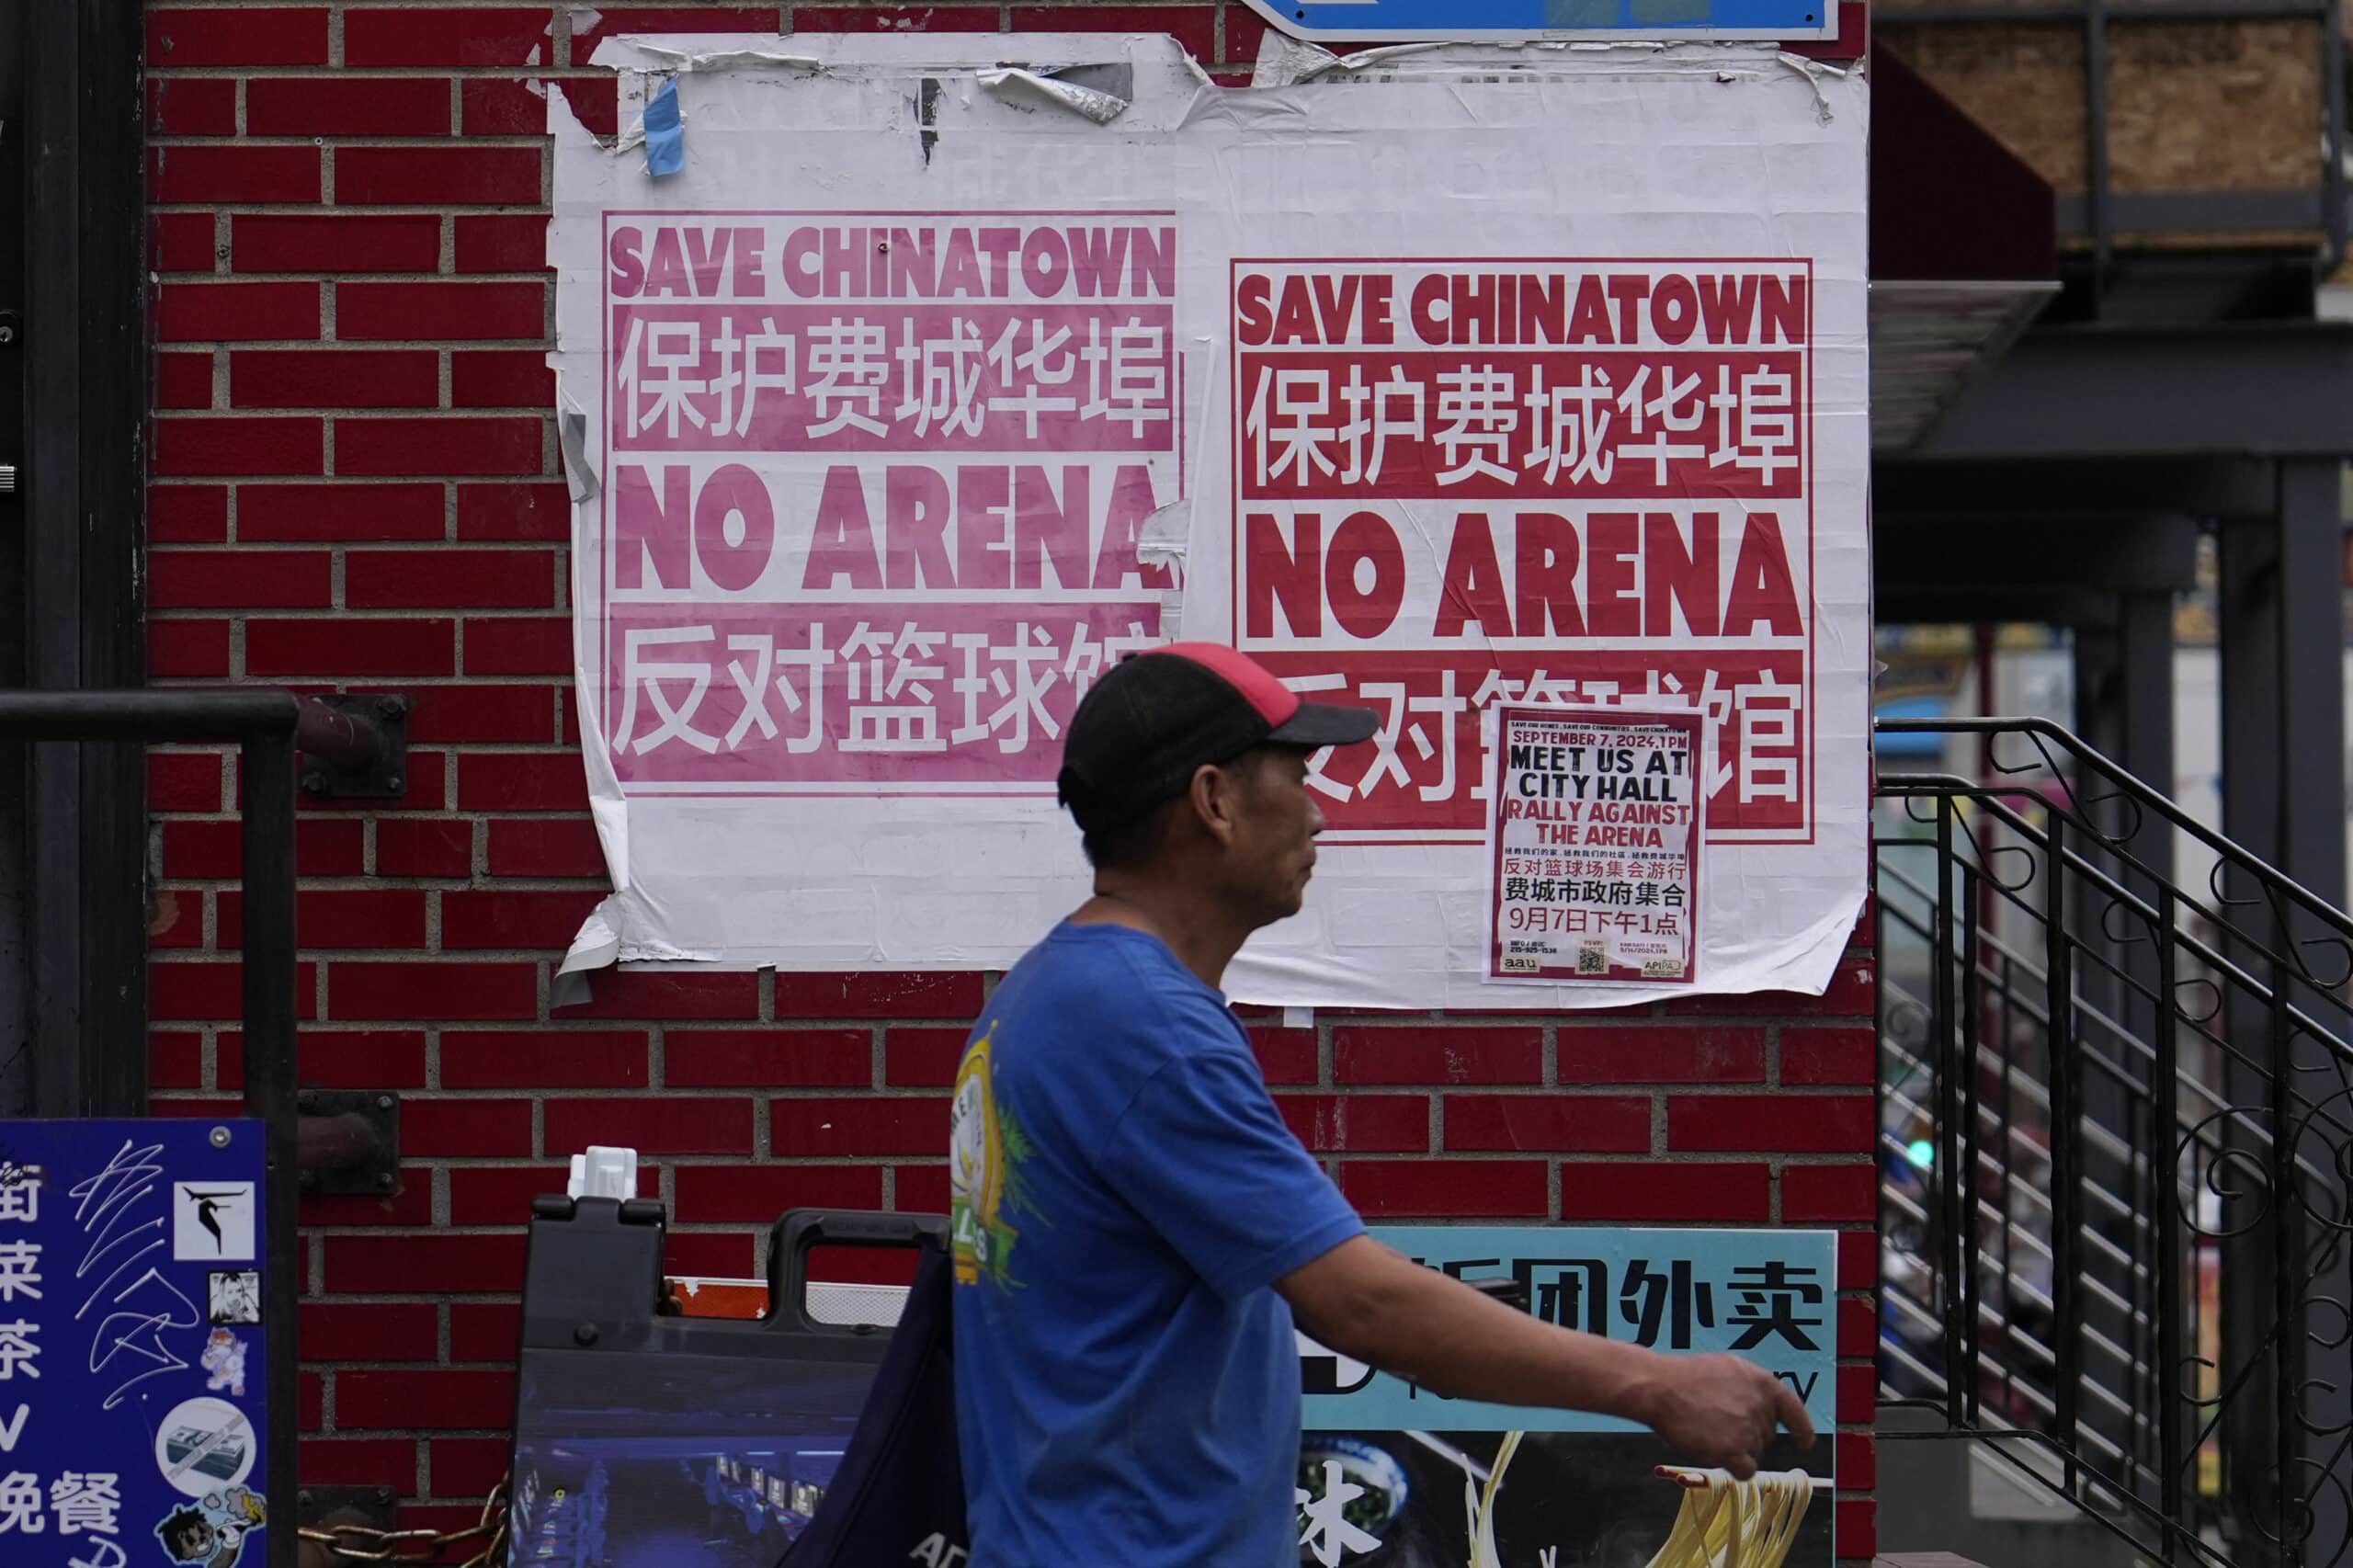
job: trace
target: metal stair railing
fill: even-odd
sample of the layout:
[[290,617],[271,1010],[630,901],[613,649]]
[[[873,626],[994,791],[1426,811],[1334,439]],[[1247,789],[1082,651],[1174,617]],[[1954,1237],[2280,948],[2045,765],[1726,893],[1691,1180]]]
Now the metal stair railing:
[[[2275,1568],[2339,1568],[2353,1551],[2353,918],[2211,830],[2059,727],[2035,720],[1881,722],[1881,732],[1945,733],[1982,748],[1984,780],[1934,773],[1881,775],[1876,861],[1881,976],[1883,1394],[1893,1403],[1929,1403],[1944,1416],[1949,1437],[1980,1445],[2156,1560]],[[2202,892],[2165,875],[2174,842],[2213,858]]]

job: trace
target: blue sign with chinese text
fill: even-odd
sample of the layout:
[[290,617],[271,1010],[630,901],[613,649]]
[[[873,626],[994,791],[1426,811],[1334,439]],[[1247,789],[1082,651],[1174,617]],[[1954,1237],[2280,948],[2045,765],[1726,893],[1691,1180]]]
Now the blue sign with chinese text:
[[260,1567],[271,1502],[265,1495],[266,1328],[263,1319],[266,1137],[257,1120],[0,1120],[0,1560],[13,1568]]
[[[1670,1353],[1723,1351],[1741,1356],[1790,1384],[1821,1432],[1833,1429],[1836,1383],[1836,1233],[1827,1231],[1430,1226],[1372,1228],[1372,1236],[1415,1260],[1465,1278],[1515,1278],[1528,1289],[1529,1312],[1548,1322]],[[1447,1401],[1390,1375],[1343,1368],[1329,1390],[1310,1386],[1302,1416],[1309,1427],[1453,1426],[1536,1431],[1632,1431],[1630,1423],[1590,1415]]]
[[1302,1567],[1331,1568],[1376,1555],[1381,1568],[1456,1568],[1470,1540],[1481,1562],[1643,1562],[1672,1539],[1720,1541],[1733,1528],[1786,1544],[1788,1568],[1830,1568],[1835,1557],[1836,1233],[1804,1231],[1435,1226],[1375,1228],[1374,1237],[1417,1261],[1472,1280],[1515,1278],[1526,1291],[1528,1310],[1551,1323],[1677,1355],[1725,1351],[1765,1368],[1797,1391],[1819,1433],[1813,1448],[1802,1451],[1786,1433],[1764,1448],[1756,1477],[1738,1483],[1726,1471],[1701,1469],[1631,1423],[1572,1412],[1449,1400],[1302,1341],[1303,1431],[1297,1486]]
[[1255,11],[1288,35],[1316,41],[1519,41],[1570,39],[1657,39],[1787,40],[1835,37],[1837,31],[1836,0],[1248,0]]

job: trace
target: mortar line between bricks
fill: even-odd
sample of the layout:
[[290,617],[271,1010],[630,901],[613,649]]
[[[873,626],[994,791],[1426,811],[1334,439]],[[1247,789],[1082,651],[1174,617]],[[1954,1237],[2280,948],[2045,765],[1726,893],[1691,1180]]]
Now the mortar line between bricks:
[[[546,204],[486,202],[427,203],[407,202],[326,204],[316,200],[150,200],[146,205],[153,215],[170,216],[194,212],[229,216],[301,216],[313,218],[448,216],[467,217],[551,217]],[[518,273],[547,278],[551,270],[542,267],[514,269]],[[266,278],[267,272],[238,271],[238,278]],[[410,278],[432,278],[433,273],[404,274]],[[494,272],[464,276],[499,276],[514,274]]]
[[[475,81],[517,83],[547,81],[597,83],[614,79],[614,70],[592,65],[534,65],[526,62],[474,63],[336,65],[318,62],[190,65],[149,62],[149,77],[159,82],[215,79],[323,81],[449,78],[461,84]],[[222,142],[226,137],[198,132],[172,132],[175,139]],[[494,133],[504,138],[533,137],[543,144],[551,140],[550,132],[501,132]],[[460,139],[460,133],[453,131],[432,138],[445,146]],[[249,0],[227,0],[224,8],[244,8]]]
[[[525,149],[540,152],[552,152],[551,138],[544,133],[513,132],[368,133],[275,131],[251,135],[197,135],[186,133],[151,133],[147,144],[162,152],[185,148],[276,151],[309,149],[332,153],[339,149],[456,153]],[[315,206],[372,212],[379,204],[363,200],[340,202],[324,196]],[[348,81],[364,84],[368,77],[335,77],[337,85]],[[540,202],[550,203],[543,183]],[[438,74],[417,74],[427,79]]]

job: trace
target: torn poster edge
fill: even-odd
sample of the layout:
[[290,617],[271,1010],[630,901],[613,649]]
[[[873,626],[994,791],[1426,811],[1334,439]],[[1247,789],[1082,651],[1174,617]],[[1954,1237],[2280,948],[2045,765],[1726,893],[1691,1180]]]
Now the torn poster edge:
[[649,74],[639,70],[625,70],[615,73],[622,86],[620,100],[625,105],[634,102],[635,112],[628,124],[620,127],[617,134],[608,143],[598,138],[598,144],[608,154],[616,157],[626,154],[643,143],[646,138],[646,130],[643,123],[643,108],[648,97],[643,88]]
[[1002,100],[1011,102],[1020,96],[1034,96],[1099,125],[1109,125],[1129,109],[1131,101],[1106,92],[1051,78],[1021,67],[1001,67],[975,72],[975,81],[984,90]]
[[826,69],[824,62],[813,56],[747,48],[695,52],[676,50],[631,38],[611,40],[600,44],[590,63],[625,69],[629,67],[619,60],[608,62],[604,58],[608,45],[617,43],[626,45],[645,59],[676,74],[744,69],[778,68],[820,74]]
[[1775,58],[1780,65],[1802,77],[1814,96],[1818,123],[1828,125],[1834,121],[1835,112],[1823,83],[1825,77],[1833,81],[1843,81],[1847,75],[1847,70],[1784,51],[1777,51]]
[[587,413],[558,379],[557,437],[571,498],[575,506],[594,501],[601,494],[601,486],[586,452],[589,432]]
[[[753,48],[694,51],[651,41],[653,38],[678,36],[667,32],[621,35],[601,40],[587,64],[618,73],[681,74],[777,67],[814,75],[830,74],[846,63],[831,58]],[[1001,58],[992,66],[967,61],[889,61],[891,68],[938,75],[1034,77],[1039,90],[1093,119],[1097,106],[1080,107],[1066,96],[1100,91],[1057,80],[1066,72],[1092,65],[1134,64],[1134,56],[1094,61],[1078,56],[1051,65]],[[1159,40],[1199,87],[1222,90],[1204,64],[1170,32],[1135,32],[1125,36],[1131,45],[1141,40]],[[1099,48],[1102,35],[1048,30],[1022,35],[973,35],[983,37],[1049,38]],[[870,67],[876,61],[849,62],[852,69]],[[1115,93],[1102,97],[1127,106]]]

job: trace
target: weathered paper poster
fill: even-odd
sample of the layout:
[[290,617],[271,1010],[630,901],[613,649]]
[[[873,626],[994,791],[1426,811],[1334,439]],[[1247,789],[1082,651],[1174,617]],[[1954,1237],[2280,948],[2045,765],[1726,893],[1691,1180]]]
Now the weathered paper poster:
[[1816,291],[1808,267],[1734,259],[1634,264],[1598,259],[1457,259],[1367,267],[1345,262],[1235,264],[1239,639],[1284,673],[1329,685],[1343,664],[1389,677],[1358,691],[1384,699],[1392,717],[1368,758],[1348,757],[1320,776],[1336,828],[1381,841],[1444,841],[1477,827],[1477,713],[1495,701],[1678,699],[1720,715],[1716,826],[1724,838],[1802,840],[1810,827],[1806,622],[1789,540],[1807,545],[1808,325]]
[[1490,754],[1493,926],[1491,979],[1574,979],[1583,983],[1694,981],[1704,802],[1704,723],[1697,712],[1513,706],[1495,709]]
[[1052,781],[1061,724],[1104,662],[1162,641],[1161,569],[1138,562],[1139,528],[1178,487],[1173,323],[1179,234],[1171,214],[1101,211],[1025,214],[607,212],[610,451],[603,695],[616,778],[636,796],[778,798],[848,793],[911,800]]
[[[1752,46],[1448,47],[1234,89],[1211,85],[1166,38],[1025,35],[923,36],[608,40],[597,59],[622,74],[622,138],[603,146],[553,97],[561,423],[574,494],[578,701],[591,792],[616,890],[574,944],[569,972],[618,961],[823,969],[1003,967],[1086,895],[1086,868],[1052,794],[1064,726],[1093,679],[1124,653],[1183,636],[1235,642],[1302,691],[1376,710],[1376,739],[1316,759],[1313,782],[1329,823],[1305,913],[1254,937],[1229,974],[1236,999],[1296,1006],[1476,1006],[1508,976],[1532,1006],[1612,1006],[1691,993],[1822,989],[1842,951],[1865,890],[1867,622],[1863,84]],[[1683,879],[1598,871],[1509,906],[1617,911],[1618,882],[1687,900],[1679,931],[1623,932],[1598,971],[1565,927],[1504,971],[1486,737],[1503,709],[1673,719],[1691,768]]]

